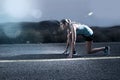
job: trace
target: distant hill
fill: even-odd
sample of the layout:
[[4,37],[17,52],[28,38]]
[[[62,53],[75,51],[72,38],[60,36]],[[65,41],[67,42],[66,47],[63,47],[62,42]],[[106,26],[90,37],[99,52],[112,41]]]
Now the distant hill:
[[[1,24],[0,27],[0,44],[6,44],[10,43],[8,44],[14,43],[12,44],[19,43],[57,43],[66,42],[66,32],[64,31],[60,31],[59,26],[59,21],[55,20],[45,20],[47,21],[35,22],[31,22],[15,23],[11,23]],[[111,27],[104,27],[106,28],[100,27],[90,27],[93,29],[94,33],[94,42],[120,42],[120,26],[115,26]],[[78,36],[77,42],[82,42],[85,40],[80,36]],[[10,37],[11,36],[13,37]]]
[[120,26],[114,26],[112,27],[107,27],[103,28],[97,27],[92,27],[92,28],[94,32],[94,38],[95,42],[120,42]]

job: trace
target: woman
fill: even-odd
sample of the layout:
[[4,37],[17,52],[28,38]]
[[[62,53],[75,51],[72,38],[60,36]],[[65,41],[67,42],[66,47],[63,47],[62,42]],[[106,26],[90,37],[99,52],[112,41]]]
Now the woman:
[[88,25],[84,25],[77,23],[73,22],[72,23],[70,19],[64,19],[60,21],[60,28],[63,30],[67,30],[67,45],[65,50],[64,53],[67,53],[69,45],[70,47],[70,52],[68,57],[71,58],[72,58],[73,54],[75,54],[75,50],[76,38],[77,35],[81,35],[85,38],[86,42],[86,50],[88,54],[92,54],[100,51],[104,51],[104,53],[109,54],[110,52],[110,47],[109,46],[96,48],[92,48],[91,45],[92,47],[93,37],[93,33],[92,29],[87,26]]

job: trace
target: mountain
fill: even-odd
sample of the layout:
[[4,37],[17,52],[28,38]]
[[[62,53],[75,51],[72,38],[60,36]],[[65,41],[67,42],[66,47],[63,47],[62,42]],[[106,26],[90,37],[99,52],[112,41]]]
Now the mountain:
[[[9,23],[1,24],[0,27],[0,44],[7,44],[14,43],[12,44],[21,43],[57,43],[66,42],[66,33],[65,31],[61,31],[59,27],[59,21],[55,20],[45,20],[47,21],[35,22],[30,22],[14,23]],[[106,27],[99,27],[93,26],[95,27],[90,27],[93,29],[94,33],[94,42],[120,42],[120,26]],[[84,38],[80,36],[77,37],[77,42],[83,42],[84,40]]]

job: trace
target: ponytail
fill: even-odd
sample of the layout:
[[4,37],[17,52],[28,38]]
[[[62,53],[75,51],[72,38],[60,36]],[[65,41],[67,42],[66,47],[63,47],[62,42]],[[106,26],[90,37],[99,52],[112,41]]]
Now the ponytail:
[[71,20],[69,19],[62,19],[60,22],[64,23],[63,24],[67,23],[71,23]]

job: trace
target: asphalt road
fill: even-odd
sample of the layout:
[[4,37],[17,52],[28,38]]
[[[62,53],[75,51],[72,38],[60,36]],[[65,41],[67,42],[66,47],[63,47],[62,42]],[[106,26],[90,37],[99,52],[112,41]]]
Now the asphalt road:
[[95,56],[95,60],[94,58],[86,59],[88,58],[81,58],[65,59],[61,59],[37,60],[12,60],[14,61],[7,60],[2,60],[0,63],[0,80],[120,80],[120,57],[116,58],[112,58],[106,57],[102,59],[99,56],[98,60]]
[[[98,56],[94,55],[90,56],[86,55],[81,57],[81,56],[76,57],[75,55],[74,58],[70,59],[69,58],[65,58],[66,56],[67,55],[56,54],[49,54],[49,56],[51,55],[51,58],[48,59],[48,57],[44,59],[43,58],[45,57],[40,57],[40,54],[22,54],[22,58],[21,55],[14,56],[10,56],[9,59],[7,54],[7,57],[3,57],[3,55],[0,59],[0,80],[120,80],[120,56],[118,48],[119,45],[114,45],[112,43],[111,47],[114,48],[115,51],[113,51],[112,50],[112,54],[108,56],[100,55],[98,53]],[[113,47],[113,46],[117,46],[118,47]],[[47,57],[48,54],[46,54]],[[59,58],[54,58],[57,57]],[[116,51],[117,50],[117,53]],[[113,53],[114,52],[116,53]]]

